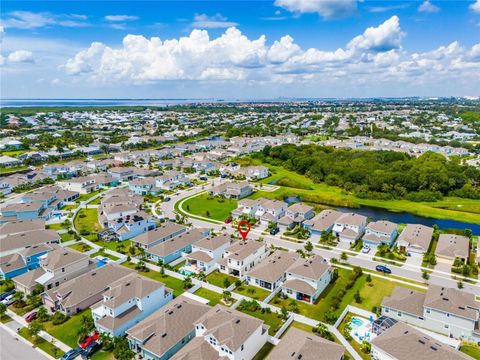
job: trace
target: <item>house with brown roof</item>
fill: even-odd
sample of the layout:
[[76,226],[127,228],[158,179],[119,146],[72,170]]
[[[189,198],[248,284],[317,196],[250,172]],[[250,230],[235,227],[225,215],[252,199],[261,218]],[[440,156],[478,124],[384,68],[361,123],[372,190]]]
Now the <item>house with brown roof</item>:
[[402,360],[411,359],[434,360],[467,360],[471,358],[459,351],[455,350],[449,346],[438,341],[413,327],[401,322],[397,322],[396,324],[389,328],[371,341],[371,353],[372,359],[379,360]]
[[249,241],[238,241],[232,244],[230,247],[226,248],[223,254],[223,258],[218,263],[218,268],[220,272],[238,277],[241,279],[245,276],[247,272],[266,258],[269,253],[265,242],[261,241],[247,240]]
[[433,285],[430,285],[426,293],[421,292],[397,286],[389,297],[385,297],[382,303],[382,314],[398,321],[402,321],[412,325],[462,340],[475,342],[480,341],[479,321],[480,313],[480,302],[475,300],[475,295],[461,290]]
[[320,235],[324,232],[328,233],[332,231],[333,226],[334,226],[336,221],[343,215],[343,213],[335,210],[328,209],[322,211],[311,219],[304,221],[303,226],[308,230],[309,230],[312,235]]
[[335,235],[339,240],[344,242],[353,243],[360,239],[364,233],[367,222],[367,217],[354,213],[344,213],[336,220],[332,230]]
[[305,220],[311,220],[314,216],[313,207],[299,202],[292,205],[287,208],[284,216],[279,219],[277,223],[278,225],[283,227],[292,228],[298,225],[302,225]]
[[138,323],[172,300],[173,300],[173,291],[160,282],[132,273],[108,285],[107,289],[103,294],[103,298],[99,304],[92,306],[92,316],[94,320],[95,326],[100,333],[105,333],[113,337],[118,336],[123,336],[126,330]]
[[131,241],[133,245],[145,249],[149,249],[155,246],[180,235],[186,232],[188,228],[185,226],[172,222],[165,222],[154,229],[146,232],[138,236],[134,237]]
[[56,244],[60,243],[60,237],[56,231],[50,230],[39,230],[37,231],[33,231],[17,233],[13,234],[0,238],[0,256],[9,255],[20,251],[26,249],[44,244]]
[[470,240],[468,237],[454,234],[440,234],[438,240],[437,245],[435,251],[435,256],[452,261],[458,258],[465,262],[468,259],[470,251]]
[[204,272],[208,273],[216,269],[218,261],[221,261],[224,251],[231,245],[231,236],[226,233],[223,234],[204,238],[192,245],[192,252],[186,255],[187,264],[185,265],[184,269],[195,273]]
[[265,344],[268,337],[268,326],[261,320],[233,309],[227,308],[218,304],[195,322],[195,339],[189,343],[175,355],[174,355],[171,360],[203,359],[209,359],[204,355],[208,355],[210,359],[251,360]]
[[247,284],[252,285],[266,289],[270,291],[273,291],[282,285],[286,278],[286,272],[300,257],[299,253],[288,252],[277,250],[256,266],[251,269],[247,274],[246,280]]
[[422,255],[428,251],[433,236],[434,228],[419,224],[407,224],[397,239],[397,245],[401,251],[406,251],[411,254],[414,255],[418,254]]
[[365,229],[365,233],[363,237],[363,243],[372,247],[376,247],[379,245],[387,245],[392,246],[398,234],[397,229],[397,224],[389,221],[383,220],[370,222]]
[[159,360],[169,359],[192,340],[195,336],[195,325],[198,319],[210,311],[211,307],[184,296],[179,296],[169,303],[126,331],[128,341],[130,348],[138,355],[146,359]]
[[58,288],[53,288],[42,293],[42,301],[46,308],[53,312],[59,311],[68,316],[73,315],[80,311],[89,307],[103,299],[103,294],[106,288],[114,282],[126,276],[134,271],[125,267],[114,264],[108,264],[94,269],[62,284]]
[[293,327],[291,327],[286,334],[268,355],[266,360],[315,360],[319,359],[324,360],[343,360],[345,353],[345,348],[341,345],[335,343],[335,342],[326,340],[315,334],[303,331]]
[[320,295],[331,282],[333,272],[331,267],[325,259],[318,255],[314,255],[309,258],[300,258],[286,270],[286,279],[281,286],[282,286],[282,293],[291,298],[313,304]]

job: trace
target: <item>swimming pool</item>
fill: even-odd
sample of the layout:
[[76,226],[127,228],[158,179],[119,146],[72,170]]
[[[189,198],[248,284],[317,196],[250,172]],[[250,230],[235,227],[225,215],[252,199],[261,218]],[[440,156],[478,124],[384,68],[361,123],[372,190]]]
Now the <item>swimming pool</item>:
[[365,340],[369,342],[376,336],[371,332],[372,326],[372,321],[355,316],[353,316],[350,321],[349,325],[351,329],[350,334],[356,342],[361,343]]
[[354,328],[362,327],[360,326],[364,325],[364,321],[362,319],[355,317],[354,316],[351,320],[350,326],[353,328],[356,327]]

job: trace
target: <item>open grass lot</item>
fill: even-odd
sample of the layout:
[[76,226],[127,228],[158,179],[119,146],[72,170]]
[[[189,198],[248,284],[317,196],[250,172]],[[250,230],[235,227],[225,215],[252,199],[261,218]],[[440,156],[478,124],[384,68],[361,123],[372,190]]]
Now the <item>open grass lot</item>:
[[264,300],[264,299],[271,293],[266,290],[253,286],[242,283],[242,285],[238,287],[234,290],[234,292],[254,299],[260,301]]
[[210,300],[209,304],[210,306],[214,306],[220,303],[220,304],[225,306],[225,304],[221,301],[222,297],[222,295],[213,291],[209,290],[205,288],[201,287],[201,288],[197,290],[194,294],[204,298]]
[[237,201],[232,199],[226,199],[218,197],[214,197],[206,193],[193,197],[185,201],[182,206],[183,210],[184,210],[192,214],[220,221],[224,221],[228,217],[230,216],[232,210],[236,209],[237,205]]
[[262,314],[259,310],[255,311],[241,310],[242,312],[260,319],[264,321],[265,324],[269,326],[269,330],[268,331],[269,335],[273,336],[280,329],[284,322],[282,318],[281,319],[281,314],[274,313],[273,310],[270,314],[266,312]]
[[[358,343],[353,339],[347,342],[349,342],[349,343],[358,354],[365,360],[370,360],[371,356],[361,351],[361,345]],[[338,331],[342,334],[343,334],[345,327],[350,321],[353,314],[349,313],[348,313],[340,324],[338,328]]]
[[249,163],[253,165],[262,165],[267,166],[270,170],[271,176],[259,182],[267,184],[272,183],[281,187],[277,190],[272,192],[257,191],[250,198],[266,197],[268,198],[283,199],[288,196],[298,196],[305,202],[313,204],[321,204],[333,206],[342,206],[355,208],[363,205],[381,208],[395,212],[406,212],[415,214],[421,216],[440,219],[449,219],[474,223],[480,223],[480,206],[477,200],[452,197],[445,197],[443,200],[435,202],[414,202],[406,200],[393,200],[387,201],[383,200],[361,199],[337,187],[328,185],[324,183],[314,183],[307,177],[288,170],[280,166],[273,166],[269,164],[262,163],[258,160],[246,159],[245,163]]
[[99,251],[94,253],[89,256],[92,258],[94,258],[98,256],[106,257],[114,261],[118,260],[119,258],[110,254],[106,253],[101,250]]
[[115,358],[111,352],[99,351],[93,355],[91,359],[94,360],[114,360]]
[[102,228],[98,222],[98,218],[97,209],[80,209],[75,218],[74,219],[74,225],[77,230],[81,235],[89,240],[96,240],[97,236],[97,232],[101,230]]
[[92,249],[92,247],[91,246],[87,244],[82,242],[78,242],[78,243],[73,244],[69,246],[68,247],[78,251],[81,252],[86,252]]
[[69,234],[68,232],[66,233],[59,234],[60,238],[61,238],[61,242],[65,242],[70,241],[75,239],[75,238],[74,234]]
[[55,230],[60,230],[67,229],[71,226],[67,225],[62,224],[64,223],[57,223],[55,224],[50,224],[46,225],[46,229]]
[[26,166],[20,166],[16,167],[0,167],[0,174],[5,175],[17,172],[18,171],[22,171],[28,169],[28,167]]
[[227,278],[231,285],[232,284],[238,279],[232,276],[225,274],[218,272],[220,271],[215,271],[206,276],[206,281],[209,283],[213,285],[217,286],[221,288],[225,288],[224,283]]
[[81,194],[77,200],[75,201],[78,202],[82,202],[86,201],[90,199],[96,195],[99,194],[104,191],[104,189],[100,189],[93,192],[86,194]]
[[471,345],[462,345],[459,350],[465,354],[470,356],[474,359],[480,359],[480,348],[479,346]]
[[261,360],[265,359],[272,350],[273,350],[274,346],[274,345],[268,342],[265,343],[265,344],[253,358],[253,360]]
[[[398,284],[392,281],[372,276],[372,281],[370,284],[366,282],[367,275],[364,274],[357,279],[353,287],[346,292],[339,305],[339,308],[333,311],[335,315],[339,316],[346,306],[350,304],[366,310],[371,311],[374,306],[379,306],[385,296],[389,296]],[[320,296],[316,303],[312,305],[299,301],[294,301],[299,308],[299,313],[306,316],[317,320],[324,321],[324,315],[331,309],[332,299],[335,297],[339,290],[344,288],[350,274],[350,270],[344,269],[338,269],[339,273],[339,277],[334,284],[330,284]],[[271,304],[280,307],[285,306],[288,310],[293,299],[282,299],[277,296],[272,300]],[[354,302],[354,293],[358,290],[362,299],[361,303]],[[411,287],[417,290],[417,288]]]
[[78,337],[77,332],[81,325],[82,316],[84,315],[90,317],[91,317],[91,309],[86,309],[75,315],[70,317],[67,321],[62,324],[58,325],[53,325],[51,321],[43,322],[44,330],[60,341],[73,348],[78,346]]
[[5,314],[2,314],[0,317],[0,322],[4,324],[9,322],[12,321],[12,318]]
[[23,328],[19,331],[19,335],[21,336],[54,358],[58,359],[59,358],[64,354],[64,352],[51,343],[40,337],[35,341],[29,333],[27,329],[28,328]]
[[[169,288],[173,290],[174,296],[175,297],[179,296],[185,291],[183,287],[183,281],[168,275],[163,275],[155,271],[151,270],[148,272],[139,272],[140,276],[141,275],[163,283]],[[135,264],[125,262],[121,265],[135,270]]]

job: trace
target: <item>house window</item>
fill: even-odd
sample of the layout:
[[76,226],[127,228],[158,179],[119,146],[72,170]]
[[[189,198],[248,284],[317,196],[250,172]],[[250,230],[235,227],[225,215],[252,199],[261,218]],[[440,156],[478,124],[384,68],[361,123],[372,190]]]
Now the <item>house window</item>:
[[430,309],[427,309],[426,312],[428,314],[430,314]]
[[444,326],[445,329],[448,329],[449,327],[448,323],[447,325],[446,323]]
[[389,313],[389,309],[387,308],[383,309],[385,310],[385,313]]
[[397,313],[398,317],[401,317],[403,315],[401,314],[403,313],[399,312]]

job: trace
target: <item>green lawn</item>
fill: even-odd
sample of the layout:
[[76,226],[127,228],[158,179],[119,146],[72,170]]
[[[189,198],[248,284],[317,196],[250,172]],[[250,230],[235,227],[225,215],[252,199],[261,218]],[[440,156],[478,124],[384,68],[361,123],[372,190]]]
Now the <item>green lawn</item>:
[[77,205],[67,205],[63,206],[61,210],[69,211],[72,210],[76,209],[79,206]]
[[23,327],[19,332],[19,335],[26,339],[28,341],[35,345],[37,347],[44,351],[51,356],[57,359],[61,357],[64,353],[64,352],[54,345],[44,339],[40,337],[35,341],[29,333],[27,329],[28,328]]
[[28,167],[26,166],[20,166],[16,167],[0,167],[0,174],[5,175],[17,172],[18,171],[22,171],[28,169]]
[[101,203],[102,197],[99,197],[89,202],[89,205],[99,205]]
[[[358,354],[365,360],[370,360],[371,356],[361,351],[361,345],[358,343],[353,339],[349,341],[347,340],[349,343]],[[348,313],[340,324],[338,328],[338,331],[343,335],[345,327],[350,321],[353,314],[349,313]]]
[[50,224],[45,226],[46,229],[55,230],[60,230],[67,229],[71,226],[64,226],[63,223],[58,223],[54,224]]
[[225,274],[219,272],[219,271],[215,271],[206,276],[206,281],[209,283],[218,287],[223,288],[225,287],[224,284],[225,279],[228,279],[230,283],[231,284],[235,283],[238,279],[235,277]]
[[102,241],[97,242],[98,245],[103,247],[104,248],[121,253],[123,253],[122,252],[118,250],[123,248],[123,252],[127,255],[134,256],[138,255],[140,252],[138,248],[134,246],[133,247],[135,251],[133,255],[129,253],[130,244],[131,246],[131,241],[129,240],[126,240],[122,241],[112,241],[108,242]]
[[265,344],[253,358],[252,360],[261,360],[265,359],[272,350],[273,350],[274,346],[274,345],[268,342],[265,343]]
[[85,209],[81,208],[74,219],[74,225],[77,230],[80,234],[82,236],[88,239],[93,241],[97,239],[97,232],[101,230],[102,228],[98,222],[98,218],[97,209]]
[[479,346],[469,345],[463,345],[460,347],[460,351],[467,355],[472,357],[474,359],[480,359],[480,348]]
[[100,189],[93,192],[86,194],[81,194],[77,200],[75,201],[77,202],[81,202],[86,201],[98,194],[99,194],[104,191],[104,189]]
[[253,286],[242,283],[242,285],[238,287],[234,290],[234,292],[254,299],[260,301],[264,300],[264,299],[271,293],[266,290]]
[[225,306],[225,302],[224,304],[222,300],[221,302],[222,296],[223,295],[205,288],[201,287],[201,288],[197,290],[194,294],[204,298],[210,300],[209,305],[214,306],[220,303],[220,304]]
[[110,254],[106,253],[101,250],[99,251],[94,253],[89,256],[92,258],[96,258],[94,257],[98,256],[106,257],[114,261],[118,260],[119,258]]
[[10,322],[11,320],[12,322],[12,318],[7,315],[8,314],[3,314],[0,318],[0,322],[5,324],[6,323]]
[[59,234],[60,238],[61,236],[61,242],[65,242],[70,241],[75,239],[75,238],[74,234],[70,234],[68,232],[66,233]]
[[221,197],[214,197],[206,193],[193,197],[185,201],[182,206],[183,210],[188,212],[192,214],[220,221],[223,221],[231,215],[231,211],[237,208],[237,200],[220,198]]
[[54,325],[49,321],[43,324],[47,332],[60,341],[69,346],[73,348],[78,346],[78,337],[77,332],[81,325],[82,316],[85,315],[91,317],[91,309],[86,309],[70,317],[67,321],[62,324],[58,325]]
[[115,359],[112,353],[111,352],[99,351],[93,355],[91,359],[94,360],[113,360]]
[[[175,297],[179,296],[185,291],[183,287],[183,281],[179,279],[172,277],[168,275],[162,275],[158,272],[151,270],[148,272],[139,272],[139,274],[157,281],[164,283],[168,288],[172,289]],[[135,264],[127,263],[129,262],[125,262],[121,265],[135,270]]]
[[281,314],[274,313],[273,310],[270,314],[266,312],[262,314],[259,310],[255,311],[241,310],[242,312],[260,319],[263,320],[265,324],[269,326],[269,330],[268,331],[269,335],[273,336],[280,329],[284,322],[282,318],[281,319]]
[[474,223],[480,223],[480,206],[477,200],[452,197],[446,197],[442,200],[437,202],[414,202],[406,200],[391,200],[387,201],[383,200],[361,199],[338,187],[328,185],[324,183],[314,183],[307,177],[288,170],[280,166],[273,166],[269,164],[262,164],[259,160],[245,159],[245,162],[254,165],[262,165],[266,166],[270,169],[271,175],[267,178],[259,181],[264,184],[273,183],[281,187],[273,192],[257,191],[250,198],[257,198],[262,197],[273,198],[281,200],[288,196],[299,196],[304,202],[334,206],[356,207],[363,206],[371,206],[381,208],[395,212],[406,212],[415,214],[421,216],[440,219],[449,219]]
[[85,243],[81,242],[78,242],[73,244],[68,246],[68,247],[78,251],[81,252],[86,252],[91,250],[92,248],[91,246]]

